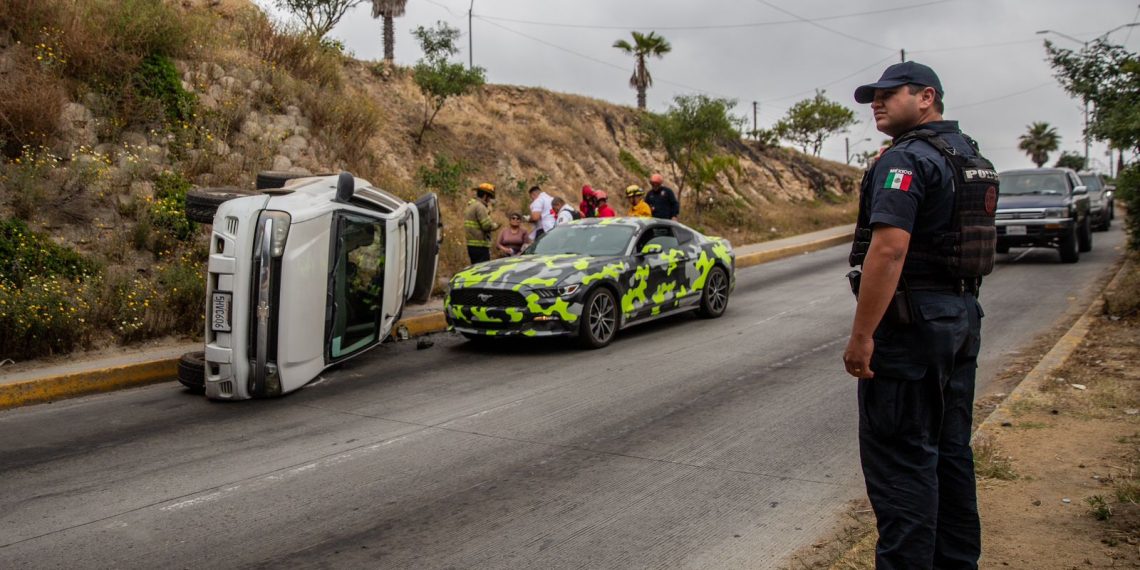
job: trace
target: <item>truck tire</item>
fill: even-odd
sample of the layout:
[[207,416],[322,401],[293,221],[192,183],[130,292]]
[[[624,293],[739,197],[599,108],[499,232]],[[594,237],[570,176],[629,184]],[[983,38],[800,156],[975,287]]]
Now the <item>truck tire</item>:
[[1076,226],[1072,226],[1066,236],[1061,239],[1059,245],[1059,250],[1060,258],[1062,263],[1075,263],[1079,261],[1079,253],[1077,233],[1078,233]]
[[1078,235],[1078,247],[1080,252],[1090,252],[1093,246],[1093,240],[1091,224],[1091,218],[1087,215],[1079,228]]
[[219,205],[230,200],[246,196],[255,195],[254,192],[235,187],[220,187],[216,188],[195,188],[187,191],[185,211],[187,218],[192,221],[207,224],[212,224]]
[[205,366],[204,351],[187,352],[181,356],[178,365],[178,381],[191,392],[198,394],[204,393],[205,389],[204,385],[205,379]]
[[258,190],[282,188],[289,180],[314,176],[313,174],[307,174],[288,171],[262,171],[257,174],[256,179],[255,186]]

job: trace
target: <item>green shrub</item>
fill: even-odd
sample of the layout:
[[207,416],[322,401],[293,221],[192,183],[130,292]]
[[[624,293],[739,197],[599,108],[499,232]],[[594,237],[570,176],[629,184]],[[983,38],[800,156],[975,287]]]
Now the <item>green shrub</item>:
[[0,359],[10,358],[20,360],[58,353],[65,353],[82,347],[88,343],[95,323],[90,283],[57,275],[33,275],[24,279],[22,288],[0,279]]
[[618,158],[620,163],[629,171],[639,178],[646,179],[650,176],[651,172],[647,167],[640,163],[633,154],[624,149],[620,149]]
[[0,182],[6,187],[7,201],[16,217],[23,220],[29,220],[43,207],[48,195],[49,174],[60,165],[60,160],[45,147],[35,147],[24,145],[19,155],[3,165],[0,175]]
[[424,187],[435,190],[445,195],[453,195],[470,186],[470,181],[465,177],[474,171],[470,164],[460,159],[454,161],[445,155],[440,154],[435,157],[433,166],[429,168],[425,165],[419,167],[417,175],[420,182]]
[[184,201],[187,193],[191,188],[191,183],[183,176],[177,173],[169,171],[165,171],[157,174],[154,181],[154,194],[156,199],[160,199],[174,198]]
[[1140,252],[1140,165],[1132,165],[1121,172],[1117,180],[1117,196],[1124,204],[1130,214],[1124,218],[1129,237],[1129,248]]
[[206,310],[205,303],[206,294],[205,271],[205,263],[184,257],[161,269],[158,279],[164,301],[163,310],[168,313],[171,332],[187,334],[198,333],[203,329]]
[[79,280],[98,274],[100,269],[98,265],[69,248],[58,245],[45,235],[31,231],[23,221],[12,219],[0,220],[0,265],[0,282],[5,282],[17,288],[22,288],[31,277],[58,277],[75,280]]
[[140,97],[156,102],[162,108],[165,118],[170,121],[187,121],[192,118],[197,98],[182,87],[181,80],[172,60],[167,55],[151,54],[143,58],[133,75],[133,81]]

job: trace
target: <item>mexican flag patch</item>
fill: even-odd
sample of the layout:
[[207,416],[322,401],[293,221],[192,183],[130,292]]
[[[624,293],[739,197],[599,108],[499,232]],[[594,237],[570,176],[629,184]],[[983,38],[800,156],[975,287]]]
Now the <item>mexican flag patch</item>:
[[912,175],[911,171],[898,168],[892,168],[887,175],[883,188],[888,189],[894,189],[904,191],[908,191],[911,183]]

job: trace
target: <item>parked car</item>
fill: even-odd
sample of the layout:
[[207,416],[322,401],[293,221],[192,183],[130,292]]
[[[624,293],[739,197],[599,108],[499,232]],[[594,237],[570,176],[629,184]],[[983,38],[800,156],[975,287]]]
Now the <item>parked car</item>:
[[707,237],[677,222],[648,218],[609,218],[581,220],[559,225],[542,236],[520,256],[499,259],[474,265],[455,275],[450,281],[444,307],[448,325],[470,339],[479,340],[518,335],[532,337],[557,336],[575,337],[587,348],[600,348],[610,343],[620,329],[690,310],[712,319],[723,315],[735,283],[735,254],[725,239]]
[[194,220],[212,222],[207,277],[207,317],[204,352],[185,354],[179,367],[179,379],[192,390],[204,391],[208,398],[234,400],[278,396],[302,387],[329,366],[356,356],[385,340],[407,302],[426,302],[434,283],[440,236],[438,199],[429,193],[412,204],[349,174],[318,176],[264,173],[258,177],[259,194],[229,189],[194,189],[187,196],[187,214]]
[[1090,251],[1092,247],[1090,202],[1087,188],[1073,170],[1066,168],[1040,168],[999,172],[1000,189],[996,213],[997,242],[996,249],[998,253],[1008,253],[1011,247],[1050,247],[1058,249],[1062,263],[1076,263],[1079,259],[1079,253]]
[[1090,211],[1093,222],[1093,229],[1099,231],[1106,231],[1110,229],[1114,214],[1114,195],[1115,187],[1107,183],[1104,175],[1094,172],[1080,172],[1078,175],[1082,182],[1087,187],[1090,203]]

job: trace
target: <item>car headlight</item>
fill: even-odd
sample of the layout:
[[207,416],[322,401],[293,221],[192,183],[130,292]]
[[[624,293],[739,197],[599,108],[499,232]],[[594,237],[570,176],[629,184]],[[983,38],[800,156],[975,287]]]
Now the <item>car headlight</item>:
[[558,288],[558,294],[562,297],[566,297],[574,295],[580,288],[580,284],[573,284],[564,286]]
[[271,257],[278,258],[283,255],[291,221],[291,217],[288,213],[280,211],[271,211],[267,210],[262,212],[259,218],[257,226],[259,230],[256,235],[254,246],[255,252],[260,250],[263,233],[262,229],[268,221],[272,223],[271,238]]
[[1069,212],[1067,208],[1047,208],[1044,213],[1046,218],[1064,218],[1069,217]]

